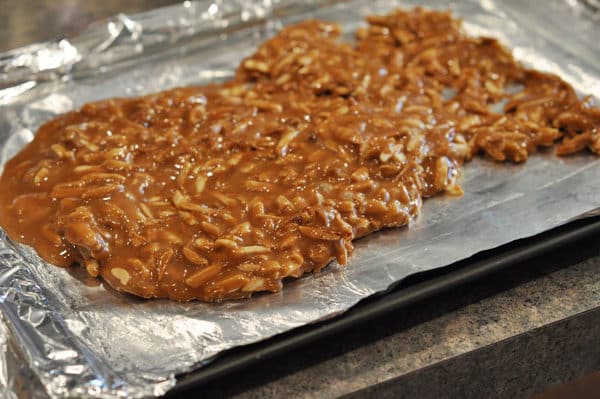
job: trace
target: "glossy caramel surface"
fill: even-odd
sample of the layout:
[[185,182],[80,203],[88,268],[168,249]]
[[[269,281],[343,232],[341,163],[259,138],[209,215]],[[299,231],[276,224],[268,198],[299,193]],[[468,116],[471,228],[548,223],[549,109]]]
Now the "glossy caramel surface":
[[[480,152],[498,161],[524,162],[537,146],[549,146],[560,140],[556,153],[563,155],[587,149],[600,153],[600,110],[577,98],[572,88],[556,76],[526,69],[514,61],[510,53],[493,39],[468,37],[460,30],[460,22],[446,13],[416,9],[368,19],[369,27],[358,30],[356,46],[340,43],[336,25],[310,20],[283,30],[240,64],[235,80],[220,84],[176,89],[139,98],[104,100],[55,118],[41,127],[32,143],[7,163],[0,182],[0,223],[13,239],[33,246],[44,259],[59,266],[81,265],[93,276],[100,276],[116,289],[144,297],[167,297],[177,300],[199,299],[209,301],[250,296],[252,291],[280,291],[283,279],[323,268],[332,258],[344,265],[352,251],[352,240],[382,228],[406,225],[419,211],[423,198],[446,192],[461,195],[457,180],[462,164]],[[502,114],[490,110],[499,101],[506,101]],[[516,94],[508,89],[516,84],[524,88]]]

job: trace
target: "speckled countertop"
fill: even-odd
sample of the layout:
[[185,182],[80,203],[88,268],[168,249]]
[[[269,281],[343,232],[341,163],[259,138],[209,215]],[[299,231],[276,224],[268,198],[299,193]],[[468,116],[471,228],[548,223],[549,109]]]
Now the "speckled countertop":
[[413,305],[392,316],[370,322],[357,329],[266,362],[260,366],[211,383],[204,391],[209,397],[264,398],[295,397],[303,398],[368,397],[413,398],[465,397],[486,398],[527,397],[551,386],[600,369],[600,237],[590,237],[541,257]]
[[[233,397],[246,399],[291,397],[306,398],[330,398],[344,396],[360,398],[467,397],[482,398],[527,397],[548,387],[600,369],[600,237],[595,235],[544,256],[402,309],[395,314],[358,326],[354,329],[261,363],[253,367],[215,381],[194,392],[189,392],[179,396]],[[72,0],[45,0],[21,2],[0,0],[0,51],[64,35],[73,35],[90,22],[120,12],[135,12],[177,2],[170,0],[107,0],[91,2]]]

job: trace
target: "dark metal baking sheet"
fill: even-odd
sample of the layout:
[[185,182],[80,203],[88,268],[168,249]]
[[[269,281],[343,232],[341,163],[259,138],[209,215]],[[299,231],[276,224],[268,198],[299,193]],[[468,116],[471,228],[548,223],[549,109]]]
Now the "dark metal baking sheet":
[[600,236],[600,216],[572,221],[565,225],[532,237],[515,241],[497,248],[479,253],[467,259],[460,261],[441,269],[423,272],[408,277],[386,292],[364,300],[344,314],[336,318],[300,328],[280,335],[263,342],[232,350],[225,353],[211,364],[195,372],[179,376],[177,384],[167,396],[171,398],[195,390],[216,379],[301,347],[308,346],[312,343],[359,326],[368,321],[398,312],[410,305],[473,281],[543,255],[547,253],[587,237]]

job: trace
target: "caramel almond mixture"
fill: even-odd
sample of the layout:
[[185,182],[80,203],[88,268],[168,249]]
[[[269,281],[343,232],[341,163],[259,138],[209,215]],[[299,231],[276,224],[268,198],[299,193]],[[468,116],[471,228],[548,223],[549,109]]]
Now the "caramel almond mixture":
[[[357,30],[355,45],[338,42],[339,27],[326,21],[308,21],[286,28],[242,62],[233,81],[201,87],[185,87],[137,98],[112,99],[90,104],[45,123],[25,149],[7,163],[1,179],[0,222],[11,238],[34,247],[45,260],[60,266],[80,265],[118,290],[147,298],[198,299],[208,301],[246,297],[257,291],[280,291],[283,279],[322,269],[333,259],[345,265],[353,249],[352,240],[383,228],[407,225],[419,212],[423,198],[445,193],[461,195],[457,179],[461,166],[479,152],[497,161],[523,162],[538,146],[555,146],[558,156],[588,149],[600,154],[600,109],[592,107],[589,99],[579,100],[572,87],[556,76],[524,68],[495,39],[467,37],[449,13],[416,9],[367,18],[368,27]],[[503,113],[491,109],[503,101]],[[516,94],[511,87],[523,86]]]

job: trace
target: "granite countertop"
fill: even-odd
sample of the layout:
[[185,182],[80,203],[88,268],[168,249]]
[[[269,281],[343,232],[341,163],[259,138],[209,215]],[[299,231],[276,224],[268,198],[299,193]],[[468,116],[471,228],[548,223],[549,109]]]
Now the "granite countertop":
[[556,250],[543,256],[418,303],[389,316],[370,322],[355,329],[263,363],[256,367],[213,382],[204,388],[207,395],[241,398],[276,398],[280,397],[321,398],[346,397],[435,398],[443,397],[506,398],[526,397],[600,368],[600,237],[594,236]]
[[[467,397],[506,398],[526,397],[554,385],[600,369],[600,236],[593,236],[543,256],[410,306],[392,315],[358,326],[354,329],[266,361],[202,387],[202,394],[207,397],[266,398],[290,397],[311,398],[354,397],[358,398]],[[41,0],[35,3],[0,0],[0,51],[62,36],[75,34],[92,21],[121,12],[135,12],[178,2],[170,0],[142,0],[87,2],[72,0]],[[188,392],[177,396],[197,397],[198,392]]]

